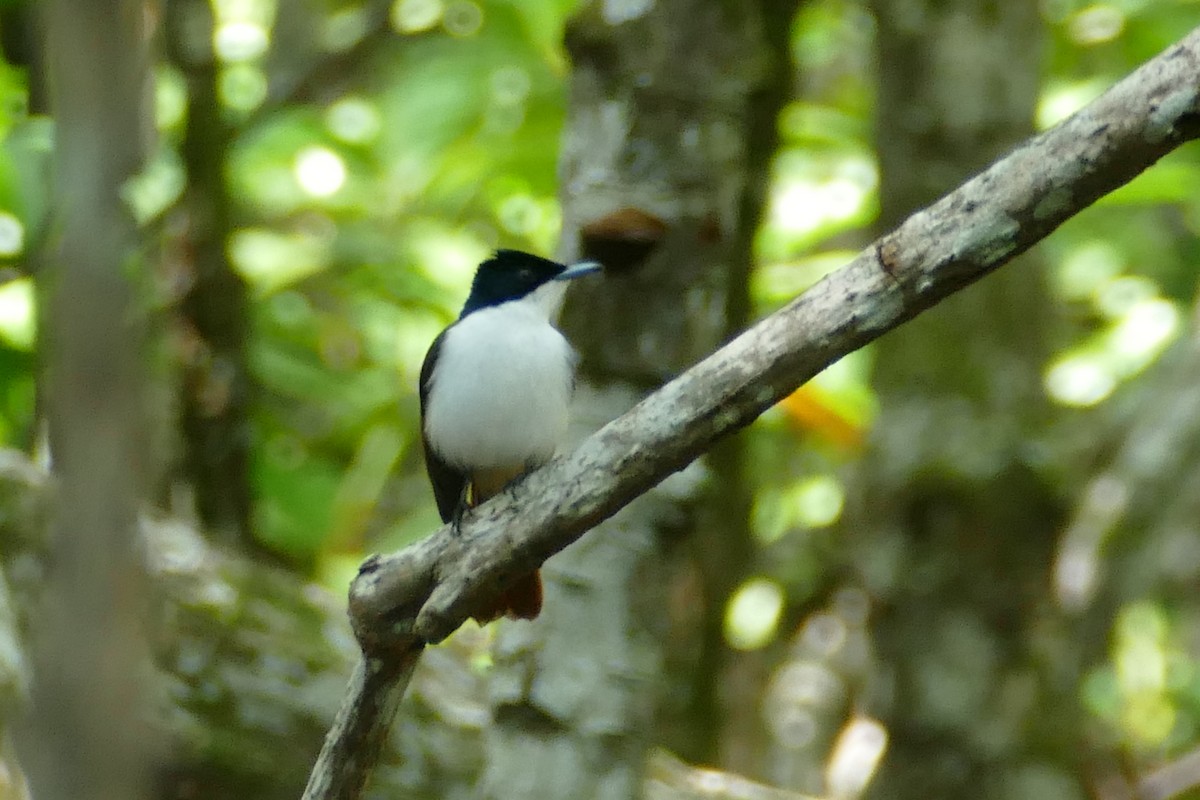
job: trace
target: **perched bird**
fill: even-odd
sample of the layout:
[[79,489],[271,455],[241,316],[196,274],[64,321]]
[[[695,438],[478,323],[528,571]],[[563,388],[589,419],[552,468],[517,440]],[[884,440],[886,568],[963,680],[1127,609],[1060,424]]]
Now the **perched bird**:
[[[478,266],[469,295],[458,319],[434,340],[422,365],[419,390],[423,441],[426,466],[442,521],[457,525],[464,511],[500,492],[511,481],[551,459],[566,433],[576,357],[572,348],[554,325],[569,280],[601,270],[593,261],[569,266],[519,251],[501,250]],[[542,608],[542,586],[538,571],[516,580],[494,603],[472,614],[481,623],[505,616],[534,619]]]

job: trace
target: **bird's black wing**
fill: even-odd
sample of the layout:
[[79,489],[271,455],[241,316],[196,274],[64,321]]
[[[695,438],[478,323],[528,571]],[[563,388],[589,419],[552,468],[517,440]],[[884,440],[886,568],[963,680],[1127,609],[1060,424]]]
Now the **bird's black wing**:
[[434,341],[427,352],[421,368],[419,380],[419,393],[421,416],[421,434],[426,467],[440,515],[443,522],[449,522],[457,512],[468,480],[466,474],[457,470],[438,455],[427,438],[424,422],[431,377],[447,331],[443,331]]

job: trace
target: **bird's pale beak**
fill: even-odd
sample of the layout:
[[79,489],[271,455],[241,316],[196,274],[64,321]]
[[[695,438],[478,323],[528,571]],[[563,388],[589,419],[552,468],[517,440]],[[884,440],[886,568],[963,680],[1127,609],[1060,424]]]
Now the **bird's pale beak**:
[[575,264],[570,266],[562,272],[555,276],[554,280],[559,281],[571,280],[575,278],[601,271],[603,268],[600,262],[588,261]]

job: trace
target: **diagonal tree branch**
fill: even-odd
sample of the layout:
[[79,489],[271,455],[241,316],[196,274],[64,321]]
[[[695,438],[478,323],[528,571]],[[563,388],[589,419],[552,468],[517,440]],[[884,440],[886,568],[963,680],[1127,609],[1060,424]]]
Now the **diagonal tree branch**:
[[[873,340],[1012,259],[1100,197],[1120,187],[1172,150],[1200,135],[1200,32],[1198,28],[1058,126],[1032,139],[929,208],[919,212],[781,310],[762,321],[583,442],[573,453],[555,460],[466,517],[459,536],[446,528],[396,554],[368,558],[350,590],[350,614],[366,658],[405,659],[452,633],[476,604],[513,578],[532,569],[643,492],[703,453],[715,440],[742,427],[835,360]],[[306,794],[306,798],[353,797],[357,794]],[[327,747],[337,746],[339,731],[331,731]],[[369,769],[360,755],[351,768]],[[364,702],[350,697],[347,707]]]
[[[920,212],[778,312],[765,319],[582,443],[573,453],[556,460],[467,517],[458,537],[447,528],[397,554],[369,559],[351,590],[351,612],[366,641],[409,635],[426,642],[440,641],[462,623],[473,604],[510,578],[535,567],[632,499],[703,453],[714,440],[744,426],[833,361],[871,341],[1023,252],[1083,208],[1125,183],[1182,143],[1200,135],[1200,28],[1060,125],[1034,138],[931,207]],[[398,630],[387,622],[410,621]]]

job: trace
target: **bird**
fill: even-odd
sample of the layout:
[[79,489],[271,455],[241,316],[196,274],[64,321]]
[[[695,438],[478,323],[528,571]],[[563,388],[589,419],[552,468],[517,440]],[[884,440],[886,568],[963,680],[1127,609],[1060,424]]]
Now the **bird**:
[[[590,261],[567,265],[518,250],[500,249],[478,266],[460,316],[434,339],[423,361],[419,378],[421,429],[426,468],[441,519],[457,532],[463,513],[502,491],[509,483],[550,460],[566,435],[577,357],[569,342],[554,326],[569,280],[601,271],[601,265]],[[493,600],[476,609],[472,616],[483,625],[505,615],[520,619],[536,619],[544,603],[539,571],[519,577]]]

